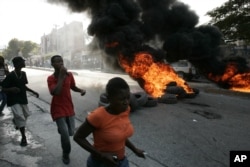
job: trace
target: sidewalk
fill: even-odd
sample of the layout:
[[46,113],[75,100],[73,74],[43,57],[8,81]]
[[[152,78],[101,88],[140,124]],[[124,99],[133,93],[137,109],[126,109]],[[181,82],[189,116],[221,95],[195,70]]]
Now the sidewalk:
[[[0,142],[0,167],[45,167],[54,166],[52,167],[70,166],[74,167],[79,166],[84,166],[88,153],[80,148],[73,140],[71,140],[72,148],[71,157],[71,161],[70,165],[64,165],[61,159],[62,153],[60,143],[60,137],[57,132],[56,125],[52,120],[48,111],[49,105],[33,97],[29,97],[29,107],[33,114],[28,118],[27,127],[27,134],[28,146],[24,147],[19,146],[21,137],[20,132],[15,129],[12,123],[12,114],[8,108],[3,111],[5,115],[2,117],[0,117],[0,131],[1,135]],[[77,122],[76,127],[81,123]]]
[[[62,153],[60,143],[60,137],[57,131],[56,124],[52,120],[49,111],[49,104],[38,99],[32,96],[29,96],[29,108],[32,114],[28,119],[26,132],[27,136],[28,146],[24,147],[19,146],[21,137],[20,132],[14,128],[12,121],[13,116],[8,107],[2,112],[6,115],[0,118],[0,131],[1,135],[0,140],[0,167],[49,167],[51,166],[56,167],[68,166],[72,167],[76,167],[85,166],[87,158],[89,154],[88,152],[84,150],[71,139],[72,150],[70,155],[71,161],[69,165],[64,165],[61,159]],[[136,167],[148,165],[154,167],[162,167],[162,165],[158,164],[154,161],[149,158],[148,157],[146,162],[145,160],[137,157],[129,150],[127,150],[127,155],[130,162],[130,167]],[[82,123],[76,119],[76,128]]]

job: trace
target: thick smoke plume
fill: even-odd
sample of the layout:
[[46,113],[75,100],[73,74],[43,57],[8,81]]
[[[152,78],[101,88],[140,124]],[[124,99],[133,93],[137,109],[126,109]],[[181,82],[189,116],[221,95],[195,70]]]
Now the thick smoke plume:
[[[221,62],[219,45],[222,43],[222,35],[218,28],[209,25],[203,26],[197,26],[199,19],[195,12],[190,10],[186,4],[175,0],[47,0],[51,3],[57,3],[66,5],[74,12],[88,12],[92,20],[88,28],[88,33],[96,38],[101,49],[105,51],[107,54],[115,59],[121,54],[133,60],[134,53],[141,51],[148,51],[154,57],[155,61],[161,61],[166,60],[170,62],[176,61],[180,59],[187,59],[190,61],[207,77],[209,73],[216,74],[223,74],[226,64],[225,60]],[[243,63],[242,68],[246,67]],[[244,61],[238,61],[244,63]]]

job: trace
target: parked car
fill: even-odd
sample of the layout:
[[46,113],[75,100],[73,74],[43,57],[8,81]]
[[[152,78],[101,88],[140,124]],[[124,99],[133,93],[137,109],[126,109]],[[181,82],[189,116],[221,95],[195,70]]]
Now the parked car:
[[193,79],[193,78],[197,78],[198,76],[196,68],[187,60],[179,60],[179,61],[171,63],[170,64],[178,75],[185,80],[189,81]]

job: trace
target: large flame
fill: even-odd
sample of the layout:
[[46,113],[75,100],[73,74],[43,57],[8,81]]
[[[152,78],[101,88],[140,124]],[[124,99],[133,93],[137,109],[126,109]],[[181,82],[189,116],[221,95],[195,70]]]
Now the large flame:
[[119,60],[120,64],[122,67],[130,76],[136,80],[143,80],[143,84],[141,85],[145,91],[149,94],[154,97],[160,97],[164,94],[168,84],[174,81],[178,84],[176,85],[183,87],[186,92],[189,93],[193,93],[193,91],[187,84],[184,80],[177,75],[171,66],[165,63],[161,62],[155,62],[150,54],[145,52],[141,52],[136,54],[132,62],[127,58],[121,55],[120,54]]
[[239,73],[238,69],[237,68],[236,64],[232,63],[229,63],[227,66],[223,75],[215,75],[209,74],[209,78],[214,81],[217,82],[223,83],[227,83],[230,89],[235,91],[246,92],[250,93],[250,72],[244,73]]

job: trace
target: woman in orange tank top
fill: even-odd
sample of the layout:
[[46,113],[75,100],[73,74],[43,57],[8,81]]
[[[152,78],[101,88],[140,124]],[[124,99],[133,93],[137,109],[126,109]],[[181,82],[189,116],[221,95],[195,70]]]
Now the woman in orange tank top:
[[[140,157],[145,158],[144,151],[135,147],[129,140],[128,138],[132,136],[133,132],[133,127],[129,119],[129,115],[130,111],[129,102],[130,90],[128,85],[124,79],[117,77],[110,79],[106,87],[106,93],[110,104],[106,107],[101,106],[93,111],[87,116],[86,120],[78,129],[74,136],[74,140],[83,148],[91,154],[87,161],[87,167],[129,167],[128,161],[125,155],[125,146],[132,150],[136,155]],[[87,138],[92,132],[94,140],[92,145],[87,139]]]

